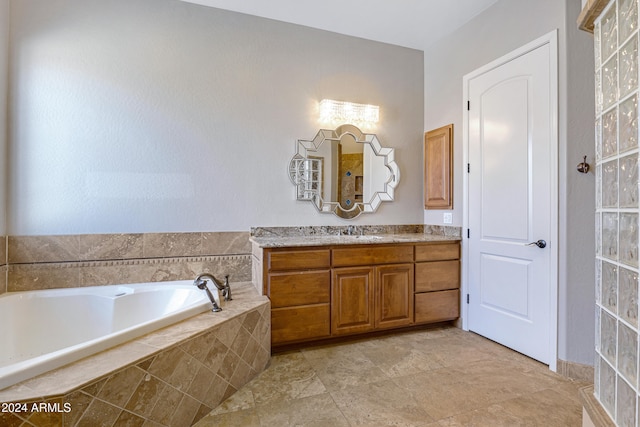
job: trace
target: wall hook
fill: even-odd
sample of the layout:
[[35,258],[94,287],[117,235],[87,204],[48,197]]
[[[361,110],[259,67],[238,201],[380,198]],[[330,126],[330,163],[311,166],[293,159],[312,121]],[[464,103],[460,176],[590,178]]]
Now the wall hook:
[[585,173],[585,174],[589,172],[590,166],[587,162],[587,160],[586,162],[587,156],[585,155],[582,163],[578,164],[577,169],[577,171],[581,173]]

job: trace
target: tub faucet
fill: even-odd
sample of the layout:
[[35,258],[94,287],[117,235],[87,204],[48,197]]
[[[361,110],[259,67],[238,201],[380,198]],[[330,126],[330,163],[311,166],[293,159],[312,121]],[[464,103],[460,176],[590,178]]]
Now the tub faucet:
[[222,294],[224,298],[225,301],[230,301],[232,300],[230,284],[229,283],[229,275],[225,275],[224,289],[222,290]]
[[[215,299],[213,295],[207,286],[207,278],[215,285],[218,290],[222,290],[224,295],[225,289],[229,289],[230,294],[230,288],[225,287],[225,285],[221,284],[214,276],[208,273],[200,273],[195,279],[193,284],[200,289],[205,291],[213,306],[212,312],[218,312],[222,310]],[[227,300],[226,294],[224,299]]]

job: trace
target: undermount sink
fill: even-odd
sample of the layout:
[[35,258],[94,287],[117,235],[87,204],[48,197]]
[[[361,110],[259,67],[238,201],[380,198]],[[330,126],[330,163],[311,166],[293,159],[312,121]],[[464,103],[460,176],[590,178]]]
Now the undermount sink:
[[381,236],[373,235],[360,235],[356,236],[357,239],[366,240],[378,240],[383,238]]

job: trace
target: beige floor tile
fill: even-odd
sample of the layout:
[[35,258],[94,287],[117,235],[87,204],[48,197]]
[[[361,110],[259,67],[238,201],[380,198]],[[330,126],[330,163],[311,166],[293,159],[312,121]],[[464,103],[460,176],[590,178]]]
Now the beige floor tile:
[[197,427],[222,426],[309,426],[313,427],[376,426],[454,427],[459,426],[523,426],[568,427],[580,425],[582,407],[579,400],[578,388],[587,384],[567,379],[549,370],[547,366],[475,334],[451,327],[401,333],[347,343],[310,348],[294,352],[274,355],[267,369],[197,424]]
[[222,414],[232,412],[249,410],[255,408],[255,402],[253,394],[249,387],[243,387],[223,402],[210,413],[212,415]]
[[382,378],[388,378],[386,374],[368,358],[357,348],[346,345],[314,349],[302,352],[317,374],[321,381],[328,390],[337,390],[378,381]]
[[490,406],[450,417],[439,421],[439,427],[517,427],[524,426],[523,421],[512,415],[499,406]]
[[331,427],[338,427],[349,426],[348,422],[330,395],[327,393],[323,394],[289,401],[274,402],[260,406],[257,409],[263,426],[274,426],[283,427],[288,426]]
[[576,405],[574,401],[554,390],[543,390],[538,392],[513,399],[500,403],[499,406],[519,419],[524,425],[535,426],[556,427],[568,427],[575,426],[577,427],[582,425],[582,409],[581,405]]
[[211,413],[203,418],[195,425],[198,427],[261,427],[260,419],[255,409],[248,409],[227,413],[215,414]]
[[362,353],[376,366],[382,370],[389,377],[396,377],[415,374],[434,369],[442,368],[444,365],[441,359],[433,354],[422,351],[409,345],[404,345],[400,342],[388,341],[388,345],[362,349]]
[[382,381],[354,387],[330,393],[339,408],[352,426],[403,426],[412,427],[425,426],[435,421],[414,401],[413,396],[390,381]]
[[472,384],[464,381],[464,377],[450,382],[425,382],[426,376],[414,376],[396,380],[399,385],[411,393],[417,402],[433,419],[438,420],[481,408],[514,397],[508,390],[504,390],[492,383]]
[[281,401],[307,397],[319,394],[325,393],[326,389],[324,385],[320,380],[316,372],[303,355],[299,352],[278,355],[272,358],[270,365],[267,369],[247,385],[252,392],[256,405],[262,404],[273,401]]

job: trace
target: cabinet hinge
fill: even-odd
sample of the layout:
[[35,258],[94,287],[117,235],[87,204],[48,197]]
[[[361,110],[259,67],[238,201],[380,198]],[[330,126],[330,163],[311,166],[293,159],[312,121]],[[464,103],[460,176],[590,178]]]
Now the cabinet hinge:
[[470,300],[469,294],[466,294],[466,301],[468,305]]

